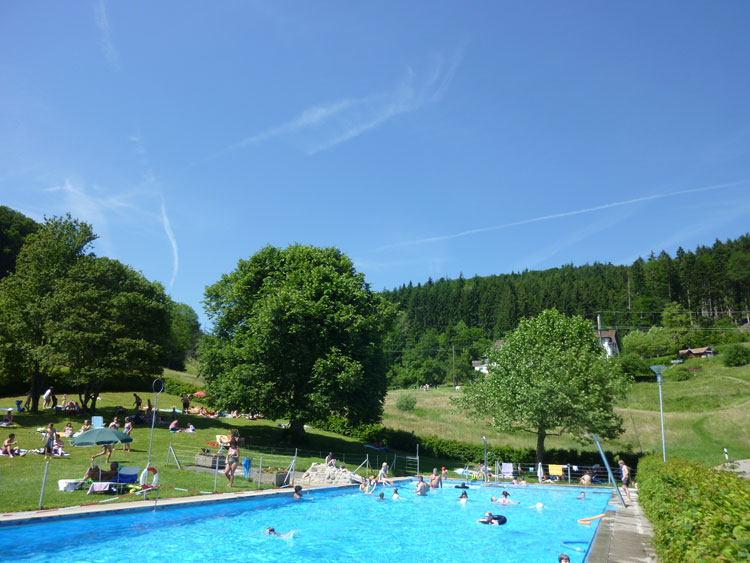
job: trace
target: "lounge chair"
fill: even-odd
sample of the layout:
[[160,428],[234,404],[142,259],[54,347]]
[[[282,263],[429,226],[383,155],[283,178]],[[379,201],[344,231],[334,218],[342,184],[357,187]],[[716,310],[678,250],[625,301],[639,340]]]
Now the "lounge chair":
[[137,483],[140,472],[140,467],[130,466],[121,466],[115,479],[111,481],[105,481],[93,482],[90,486],[87,494],[102,492],[121,492],[128,485]]

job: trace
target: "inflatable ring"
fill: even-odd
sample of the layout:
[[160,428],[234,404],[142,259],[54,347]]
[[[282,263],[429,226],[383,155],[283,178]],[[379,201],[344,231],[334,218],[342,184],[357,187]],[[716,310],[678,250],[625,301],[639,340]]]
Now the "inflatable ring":
[[[563,546],[574,550],[578,552],[585,551],[585,548],[589,546],[589,542],[585,541],[563,541],[562,544]],[[579,544],[584,546],[586,547],[579,547]]]
[[[149,466],[142,471],[140,475],[139,482],[142,487],[146,487],[153,488],[158,484],[158,471],[153,467]],[[145,485],[148,477],[148,473],[154,474],[150,485]]]
[[579,519],[578,522],[580,524],[591,524],[592,521],[595,520],[602,518],[606,515],[605,514],[602,514],[594,516],[587,518]]

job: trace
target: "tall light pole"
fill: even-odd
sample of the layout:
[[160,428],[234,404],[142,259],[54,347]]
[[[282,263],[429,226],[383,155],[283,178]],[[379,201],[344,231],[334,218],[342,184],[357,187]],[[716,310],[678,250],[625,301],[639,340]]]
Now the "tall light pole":
[[662,442],[663,456],[663,460],[666,464],[666,453],[665,436],[664,423],[663,400],[662,391],[663,373],[668,367],[659,365],[657,366],[651,366],[651,370],[656,374],[659,387],[659,396],[660,408],[661,426]]
[[487,444],[486,437],[482,435],[482,439],[484,442],[484,461],[483,478],[483,482],[487,482],[487,465],[488,461],[487,456]]

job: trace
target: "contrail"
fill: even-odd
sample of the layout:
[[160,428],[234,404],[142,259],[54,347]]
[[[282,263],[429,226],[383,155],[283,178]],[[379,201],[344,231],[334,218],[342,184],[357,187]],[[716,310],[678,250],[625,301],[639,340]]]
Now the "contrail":
[[173,267],[172,276],[170,282],[170,289],[174,286],[179,267],[179,257],[177,243],[170,224],[166,211],[166,207],[164,199],[162,195],[161,202],[161,217],[163,226],[167,236],[171,244],[173,256]]
[[438,242],[486,232],[555,219],[594,212],[596,211],[618,207],[675,196],[717,190],[747,184],[747,180],[734,182],[684,190],[652,195],[576,210],[536,217],[508,223],[468,230],[457,233],[414,240],[384,245],[377,248],[378,251],[394,248]]

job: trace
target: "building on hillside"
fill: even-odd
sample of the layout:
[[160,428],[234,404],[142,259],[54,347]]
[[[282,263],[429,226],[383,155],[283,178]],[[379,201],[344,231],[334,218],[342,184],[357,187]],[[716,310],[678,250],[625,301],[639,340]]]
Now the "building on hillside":
[[710,357],[715,355],[714,351],[712,347],[701,347],[699,348],[689,348],[684,350],[680,350],[679,353],[680,358],[687,359]]
[[[486,376],[489,372],[488,358],[484,355],[481,360],[472,361],[472,368],[476,371],[478,371],[482,373]],[[497,349],[501,347],[503,343],[503,339],[500,339],[495,341],[493,348]]]
[[611,357],[620,354],[620,350],[617,341],[617,330],[597,330],[597,334],[602,345],[607,352],[607,357]]

